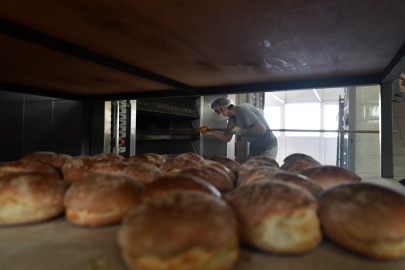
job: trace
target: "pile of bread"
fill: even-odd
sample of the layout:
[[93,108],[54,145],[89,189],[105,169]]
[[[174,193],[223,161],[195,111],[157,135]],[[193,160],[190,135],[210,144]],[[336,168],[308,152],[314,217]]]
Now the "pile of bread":
[[235,161],[221,156],[216,156],[207,160],[195,154],[184,154],[166,161],[162,156],[152,153],[139,155],[125,159],[121,156],[113,154],[101,154],[93,157],[85,156],[74,157],[47,152],[37,152],[25,156],[19,161],[11,162],[0,166],[0,225],[24,224],[48,220],[64,213],[68,221],[81,226],[103,226],[122,222],[118,234],[118,243],[125,261],[131,269],[229,269],[237,262],[240,252],[240,242],[264,251],[281,254],[299,254],[315,248],[324,236],[345,247],[366,256],[387,259],[405,257],[405,196],[386,188],[364,182],[354,173],[339,167],[322,165],[311,157],[303,154],[294,154],[287,157],[281,167],[275,160],[260,156],[251,159],[241,165]]

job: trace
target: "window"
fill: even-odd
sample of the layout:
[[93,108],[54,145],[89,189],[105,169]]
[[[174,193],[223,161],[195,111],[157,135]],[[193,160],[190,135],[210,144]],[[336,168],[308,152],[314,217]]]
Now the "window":
[[[264,116],[271,129],[281,129],[281,107],[279,106],[266,106],[264,112]],[[276,132],[273,132],[276,137],[278,137],[280,136],[280,132],[278,131],[274,131]]]
[[[298,104],[285,104],[285,129],[320,129],[320,103],[302,103]],[[286,136],[291,136],[289,137],[298,136],[307,136],[305,137],[314,136],[320,137],[320,132],[286,132]]]
[[[324,129],[327,130],[334,130],[339,129],[338,126],[338,117],[339,109],[338,105],[332,104],[326,104],[328,105],[324,105]],[[326,137],[337,137],[337,133],[327,132],[325,132],[324,135]]]

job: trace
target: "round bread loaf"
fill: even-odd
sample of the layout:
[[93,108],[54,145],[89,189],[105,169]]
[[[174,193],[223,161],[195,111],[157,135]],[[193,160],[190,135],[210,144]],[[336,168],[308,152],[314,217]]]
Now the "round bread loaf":
[[241,165],[236,161],[226,157],[222,156],[214,156],[210,158],[209,159],[209,160],[217,162],[223,165],[229,169],[232,174],[232,180],[235,182],[238,176],[237,177],[237,172],[239,168]]
[[118,232],[118,242],[124,260],[131,269],[144,270],[169,270],[173,269],[190,270],[223,270],[232,268],[238,260],[240,252],[237,223],[233,211],[224,201],[202,193],[186,192],[171,192],[151,199],[144,202],[129,213]]
[[60,170],[61,170],[63,175],[63,179],[68,183],[71,183],[80,179],[84,177],[85,173],[92,162],[93,158],[94,157],[84,156],[78,156],[67,160],[60,166]]
[[163,172],[158,168],[155,166],[148,163],[130,163],[130,164],[123,167],[116,171],[117,174],[126,175],[126,176],[134,178],[140,181],[145,184],[149,184],[155,180],[159,178],[164,176]]
[[200,165],[209,166],[217,169],[221,171],[227,175],[228,175],[232,182],[234,182],[233,177],[233,175],[229,169],[223,165],[217,162],[209,160],[204,160],[204,161],[200,163]]
[[192,166],[194,167],[187,168],[179,172],[178,175],[186,175],[199,178],[211,184],[217,189],[222,192],[230,190],[234,188],[233,182],[229,176],[222,171],[214,167],[204,165]]
[[114,160],[124,161],[126,159],[122,156],[114,153],[102,153],[95,156],[94,157],[95,160],[105,160],[109,161]]
[[114,173],[128,164],[123,161],[125,160],[97,160],[93,159],[90,164],[87,168],[84,174],[84,176],[93,175],[91,174],[100,173]]
[[51,152],[33,152],[35,153],[30,153],[22,157],[20,160],[33,161],[41,161],[43,158],[55,155],[57,153]]
[[238,175],[240,175],[244,172],[257,167],[268,166],[278,168],[271,163],[263,160],[249,160],[242,164],[238,170]]
[[272,164],[276,167],[278,168],[280,167],[277,161],[273,159],[266,156],[262,156],[258,155],[260,156],[254,156],[249,159],[250,160],[262,160],[268,162]]
[[364,255],[379,258],[388,259],[405,257],[405,196],[394,191],[383,187],[368,183],[351,183],[336,186],[322,192],[319,197],[320,208],[319,213],[324,233],[329,238],[339,244],[349,249]]
[[220,192],[212,185],[200,179],[193,177],[185,175],[173,175],[160,178],[156,180],[147,186],[143,191],[141,197],[142,201],[168,192],[179,191],[196,191],[206,193],[212,195],[216,197],[221,197]]
[[284,159],[284,163],[281,167],[282,170],[289,172],[296,173],[300,173],[306,170],[307,169],[314,167],[321,166],[321,164],[317,161],[308,155],[302,154],[296,153],[298,154],[294,154],[290,155]]
[[15,172],[36,172],[47,173],[58,177],[61,178],[61,174],[60,173],[57,169],[50,165],[40,161],[20,160],[21,161],[16,161],[0,165],[0,176]]
[[34,172],[19,172],[17,173],[11,173],[0,177],[0,225],[15,224],[21,224],[44,221],[57,216],[62,213],[64,209],[63,204],[63,199],[66,189],[66,185],[58,176],[46,173]]
[[191,158],[188,156],[184,155],[180,155],[180,156],[170,159],[165,163],[162,165],[161,170],[162,170],[164,174],[169,175],[175,174],[186,168],[193,166],[199,165],[203,160],[200,160],[196,158]]
[[306,176],[318,184],[321,188],[326,189],[334,185],[339,184],[345,182],[360,182],[361,178],[354,173],[346,169],[340,167],[334,166],[319,166],[317,167],[310,168],[300,173],[305,176]]
[[236,210],[240,228],[241,236],[241,240],[248,244],[266,251],[287,254],[295,254],[304,252],[314,248],[321,241],[322,237],[319,220],[317,216],[318,204],[315,198],[309,193],[295,185],[283,182],[254,182],[249,184],[241,186],[225,195],[225,200]]
[[164,157],[160,155],[152,153],[145,153],[147,154],[142,154],[131,157],[126,159],[127,163],[140,163],[140,162],[144,163],[148,163],[155,166],[155,167],[160,168],[166,161]]
[[41,161],[51,165],[55,167],[56,168],[60,168],[61,165],[69,159],[73,158],[71,157],[73,156],[62,154],[53,154],[55,155],[46,156],[39,161]]
[[64,200],[66,218],[71,222],[79,225],[90,226],[99,226],[112,224],[121,222],[123,218],[128,212],[132,208],[136,206],[140,203],[140,195],[144,186],[142,183],[132,178],[120,175],[108,174],[93,174],[73,183],[66,193]]
[[295,153],[293,154],[292,154],[286,157],[283,161],[285,163],[290,162],[288,161],[299,160],[306,159],[311,160],[309,159],[315,160],[310,156],[305,154],[299,153]]
[[188,158],[193,160],[197,163],[199,164],[200,163],[204,161],[204,158],[196,154],[191,153],[188,153],[180,155],[177,157],[175,157],[180,159],[184,158]]
[[238,178],[237,185],[238,186],[249,183],[261,178],[267,174],[272,173],[280,172],[281,170],[273,166],[259,166],[261,167],[256,167],[247,171],[245,171],[240,174]]
[[310,193],[315,197],[321,192],[324,190],[316,183],[309,178],[303,175],[292,173],[281,171],[280,172],[270,173],[266,175],[265,175],[261,178],[257,179],[257,181],[281,181],[286,182],[297,185]]

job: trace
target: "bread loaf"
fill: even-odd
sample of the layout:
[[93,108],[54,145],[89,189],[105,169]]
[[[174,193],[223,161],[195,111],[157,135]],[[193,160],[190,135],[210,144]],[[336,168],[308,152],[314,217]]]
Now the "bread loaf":
[[158,168],[162,168],[161,167],[166,161],[164,157],[160,155],[152,153],[145,153],[147,154],[142,154],[131,157],[130,157],[126,159],[127,163],[140,163],[140,162],[144,163],[148,163]]
[[249,159],[249,160],[253,161],[254,160],[260,160],[268,162],[274,165],[274,166],[278,168],[280,167],[277,161],[273,159],[266,156],[262,156],[258,155],[260,156],[254,156]]
[[113,173],[117,171],[127,165],[128,164],[124,162],[124,160],[113,159],[109,160],[106,159],[102,160],[97,160],[93,159],[90,164],[86,169],[84,176],[87,176],[96,173]]
[[83,178],[74,182],[67,191],[64,199],[64,203],[66,210],[65,214],[67,219],[71,222],[79,225],[90,226],[99,226],[119,223],[128,212],[131,209],[140,203],[140,195],[144,187],[142,183],[132,178],[120,175],[108,174],[94,174]]
[[196,177],[209,183],[215,187],[221,192],[231,190],[234,186],[232,181],[230,177],[222,171],[214,167],[203,165],[198,165],[200,166],[195,166],[184,169],[178,173],[181,175],[186,175]]
[[52,174],[36,172],[20,172],[16,173],[11,173],[0,177],[0,225],[21,224],[44,221],[57,216],[62,213],[64,209],[63,204],[63,198],[66,188],[66,184],[57,176]]
[[333,166],[321,166],[317,167],[313,167],[306,170],[301,173],[302,175],[306,176],[316,183],[324,189],[326,189],[334,185],[339,184],[345,182],[360,182],[361,178],[354,173],[348,170],[341,167]]
[[56,154],[57,153],[51,152],[33,152],[35,153],[30,153],[22,157],[20,160],[31,161],[41,161],[43,158],[52,156]]
[[254,182],[249,184],[243,185],[238,188],[233,190],[224,196],[225,200],[236,210],[240,227],[241,239],[243,242],[266,251],[285,254],[295,254],[304,252],[313,249],[321,241],[322,237],[319,220],[317,216],[318,204],[315,198],[309,193],[295,185],[283,182]]
[[0,165],[0,176],[15,172],[38,172],[47,173],[58,177],[61,178],[61,174],[60,173],[57,169],[50,165],[40,161],[20,160],[21,161],[16,161]]
[[122,156],[114,153],[102,153],[95,156],[94,157],[95,160],[105,160],[109,161],[114,160],[124,161],[126,159]]
[[217,189],[212,185],[200,179],[186,175],[173,175],[169,176],[166,176],[158,179],[146,186],[142,193],[141,198],[142,200],[146,200],[159,195],[170,192],[177,191],[191,191],[207,193],[216,197],[221,197],[221,195]]
[[142,163],[138,162],[140,163],[130,163],[130,164],[123,167],[116,171],[117,174],[126,175],[126,176],[134,178],[140,181],[145,184],[149,184],[155,180],[159,178],[164,176],[163,172],[160,169],[153,165],[148,163]]
[[237,178],[237,172],[239,168],[241,165],[236,161],[226,157],[222,156],[214,156],[210,158],[209,159],[209,160],[217,162],[223,165],[229,169],[232,175],[232,179],[234,183],[235,182]]
[[225,166],[217,162],[209,160],[205,160],[199,164],[202,165],[212,167],[219,170],[229,176],[230,180],[231,178],[232,183],[234,182],[233,177],[233,175],[229,169]]
[[60,167],[61,173],[62,171],[63,178],[67,183],[71,183],[80,179],[85,176],[85,174],[92,161],[94,158],[93,157],[85,156],[79,156],[66,160]]
[[364,255],[377,258],[387,259],[400,258],[405,257],[405,196],[394,191],[383,187],[368,183],[351,183],[349,184],[343,184],[329,188],[320,194],[319,199],[320,206],[319,215],[325,236],[339,244],[349,249]]
[[244,172],[257,167],[268,166],[278,168],[271,163],[263,160],[249,160],[242,164],[238,170],[238,175],[240,175]]
[[203,158],[196,155],[186,154],[184,154],[177,157],[171,159],[162,165],[161,169],[166,175],[170,175],[175,174],[179,172],[183,169],[193,166],[196,166],[205,160]]
[[296,173],[300,173],[306,170],[307,169],[314,167],[321,166],[321,164],[310,156],[304,154],[296,153],[298,154],[294,154],[290,155],[284,159],[284,163],[280,168],[285,171],[288,172]]
[[202,193],[186,192],[171,192],[148,200],[137,207],[126,217],[118,233],[118,243],[124,260],[131,269],[144,270],[169,270],[173,269],[190,270],[223,270],[232,268],[238,260],[240,251],[237,224],[234,213],[225,202],[216,198]]
[[238,186],[249,183],[261,178],[267,174],[280,172],[281,170],[273,166],[259,166],[261,167],[256,167],[249,170],[241,173],[238,178],[237,185]]
[[62,154],[53,154],[55,155],[46,156],[39,161],[41,161],[51,165],[55,167],[56,168],[60,168],[61,165],[69,159],[73,158],[71,157],[73,156]]

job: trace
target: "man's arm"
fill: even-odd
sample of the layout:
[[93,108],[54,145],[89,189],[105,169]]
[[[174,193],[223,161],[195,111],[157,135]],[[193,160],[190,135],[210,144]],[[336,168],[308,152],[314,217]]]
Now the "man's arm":
[[212,133],[211,134],[220,139],[224,141],[229,142],[232,140],[233,134],[230,136],[229,136],[225,134],[220,132],[212,131]]
[[258,135],[266,133],[266,128],[262,122],[261,120],[258,120],[252,124],[248,129],[241,129],[240,132],[243,135]]

